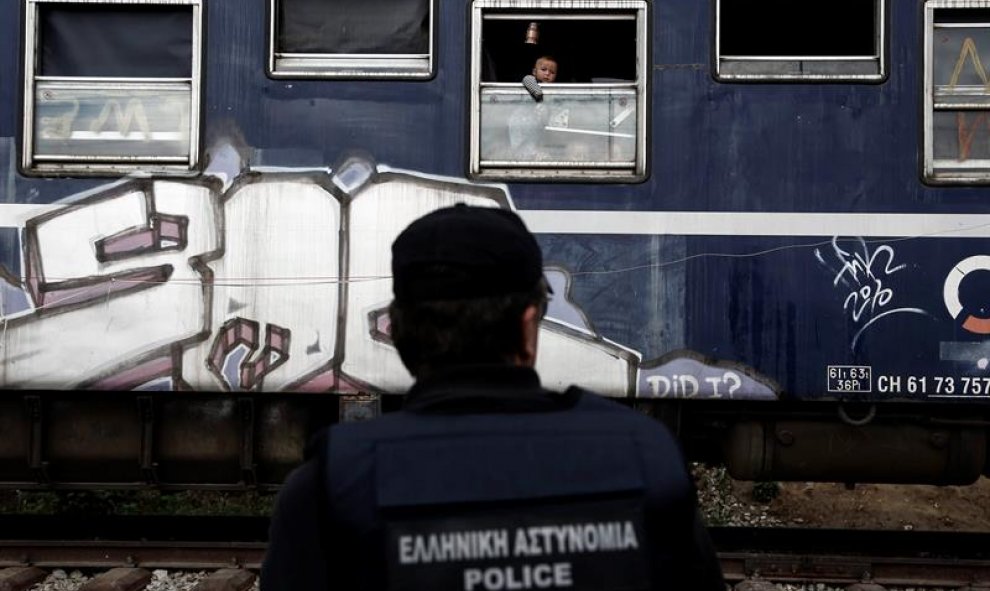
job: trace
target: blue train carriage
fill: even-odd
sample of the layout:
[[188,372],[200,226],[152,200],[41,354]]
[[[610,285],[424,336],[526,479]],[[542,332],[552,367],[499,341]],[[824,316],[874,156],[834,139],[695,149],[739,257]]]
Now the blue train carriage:
[[[151,408],[177,400],[167,392],[194,391],[210,411],[165,413],[191,421],[175,433],[223,432],[243,444],[247,428],[260,439],[291,433],[288,453],[273,443],[235,463],[230,482],[276,484],[301,453],[314,393],[330,393],[342,418],[371,414],[411,383],[389,340],[389,243],[407,223],[432,209],[460,202],[517,209],[542,243],[555,296],[542,329],[538,370],[552,388],[577,383],[638,406],[673,424],[693,458],[725,462],[737,477],[851,481],[970,482],[987,470],[986,398],[990,398],[990,265],[985,194],[990,175],[990,0],[860,1],[795,9],[790,2],[666,0],[377,0],[24,0],[0,6],[1,35],[0,236],[2,339],[0,381],[8,391],[55,390],[31,417],[72,413],[76,421],[107,419],[94,410],[135,395]],[[167,429],[144,416],[133,430],[146,467],[135,479],[187,485],[203,475],[152,473],[150,456],[186,453],[149,447],[148,429]],[[8,456],[40,447],[16,401],[1,412],[18,430]],[[537,58],[550,56],[559,64],[555,82],[522,84]],[[0,447],[0,482],[30,481],[38,475],[13,462]],[[244,466],[264,464],[266,449],[277,468],[245,477]],[[912,462],[891,461],[891,449]]]

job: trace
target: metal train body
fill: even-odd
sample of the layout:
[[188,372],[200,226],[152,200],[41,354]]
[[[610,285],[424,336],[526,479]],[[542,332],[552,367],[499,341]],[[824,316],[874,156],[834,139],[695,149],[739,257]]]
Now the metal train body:
[[[738,3],[727,0],[439,0],[342,2],[334,9],[398,24],[381,39],[404,38],[403,22],[417,24],[408,46],[391,52],[336,33],[342,48],[308,47],[299,18],[335,20],[311,0],[167,0],[114,3],[83,0],[9,0],[0,5],[0,256],[3,266],[0,425],[10,434],[0,446],[0,480],[11,485],[116,483],[230,485],[277,484],[298,457],[319,412],[346,414],[349,403],[402,392],[411,382],[388,339],[389,245],[406,223],[437,207],[463,201],[516,209],[541,241],[555,295],[541,333],[539,371],[551,388],[577,383],[641,407],[676,426],[692,456],[726,461],[740,477],[969,482],[986,469],[990,355],[990,236],[987,74],[990,60],[990,2],[860,0],[868,11],[823,14],[830,26],[859,18],[858,40],[838,58],[756,45],[734,52],[742,33],[774,14],[739,20]],[[533,57],[553,49],[562,74],[537,103],[519,82]],[[515,112],[540,120],[536,152],[513,140]],[[94,30],[109,39],[110,50],[86,44]],[[546,47],[524,43],[534,21]],[[142,29],[149,17],[171,24]],[[113,55],[114,40],[134,44]]]

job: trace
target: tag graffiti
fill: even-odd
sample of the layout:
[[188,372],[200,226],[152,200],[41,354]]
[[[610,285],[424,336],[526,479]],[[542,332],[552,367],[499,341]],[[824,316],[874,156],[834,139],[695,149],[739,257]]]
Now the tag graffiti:
[[844,294],[843,310],[858,327],[850,345],[853,350],[864,332],[877,321],[890,315],[908,313],[926,315],[927,311],[917,308],[891,307],[895,294],[890,284],[890,277],[906,268],[907,264],[895,264],[895,250],[886,243],[873,248],[861,237],[855,240],[856,246],[847,250],[840,246],[840,239],[836,236],[831,240],[832,256],[837,266],[827,261],[821,249],[815,249],[815,256],[819,263],[834,273],[832,285]]
[[692,398],[700,396],[707,398],[721,398],[725,396],[732,398],[734,393],[741,387],[742,380],[736,372],[726,371],[720,376],[707,376],[700,380],[692,374],[675,374],[671,376],[659,375],[648,376],[646,380],[649,385],[652,396],[663,398],[671,397],[680,398]]
[[723,399],[776,400],[779,387],[770,380],[738,364],[720,362],[689,350],[674,350],[657,359],[643,363],[637,380],[640,397],[667,399]]

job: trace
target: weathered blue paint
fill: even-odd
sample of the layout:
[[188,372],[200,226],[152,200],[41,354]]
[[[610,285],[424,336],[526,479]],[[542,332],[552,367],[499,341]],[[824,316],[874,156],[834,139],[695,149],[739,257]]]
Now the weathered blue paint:
[[[868,242],[870,254],[886,244],[893,252],[891,264],[871,267],[891,301],[853,319],[848,295],[865,285],[848,277],[835,281],[843,262],[825,237],[609,236],[558,234],[540,236],[549,263],[566,268],[573,278],[571,295],[599,335],[640,352],[646,362],[679,348],[738,364],[776,381],[782,396],[809,398],[845,396],[826,392],[826,365],[865,365],[884,375],[988,376],[979,345],[986,338],[965,330],[947,313],[942,284],[958,261],[990,251],[990,240],[975,238],[891,238]],[[735,84],[715,82],[711,75],[711,1],[665,0],[652,3],[649,177],[639,184],[510,183],[507,188],[518,209],[663,212],[672,211],[902,213],[990,213],[988,188],[932,187],[920,182],[922,38],[919,2],[890,2],[890,59],[888,80],[881,84]],[[231,143],[250,167],[326,167],[357,151],[391,167],[463,179],[467,168],[469,81],[469,2],[440,2],[436,75],[429,81],[277,80],[266,77],[266,0],[207,0],[202,146],[208,162],[212,150]],[[105,183],[108,179],[29,178],[15,171],[20,139],[21,2],[4,2],[0,12],[0,203],[53,203]],[[0,236],[0,261],[13,274],[21,272],[17,240],[6,233]],[[903,391],[890,396],[873,391],[852,397],[888,399],[919,397]],[[869,318],[896,307],[910,310],[881,318],[860,333]],[[856,241],[837,242],[855,253]]]

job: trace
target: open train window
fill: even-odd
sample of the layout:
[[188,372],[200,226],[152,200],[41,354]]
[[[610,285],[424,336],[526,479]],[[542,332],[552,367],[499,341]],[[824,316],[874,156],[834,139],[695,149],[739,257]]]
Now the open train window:
[[[578,3],[563,3],[552,0],[477,0],[473,1],[472,36],[470,171],[473,177],[549,181],[587,180],[624,181],[642,180],[646,174],[646,112],[648,100],[647,49],[647,2],[643,0],[591,0]],[[554,81],[531,79],[538,59],[551,57],[557,72]]]
[[793,0],[715,0],[715,78],[725,81],[848,81],[881,81],[885,76],[886,49],[885,34],[885,0],[837,0],[826,2],[800,2]]
[[282,78],[429,78],[433,73],[433,15],[437,0],[270,0],[270,46],[268,70],[271,76]]
[[924,178],[930,182],[990,182],[990,76],[987,69],[990,64],[990,0],[938,0],[925,3],[925,41]]
[[30,173],[124,173],[138,170],[162,173],[187,173],[196,167],[199,156],[201,0],[26,0],[25,22],[24,113],[22,167]]

